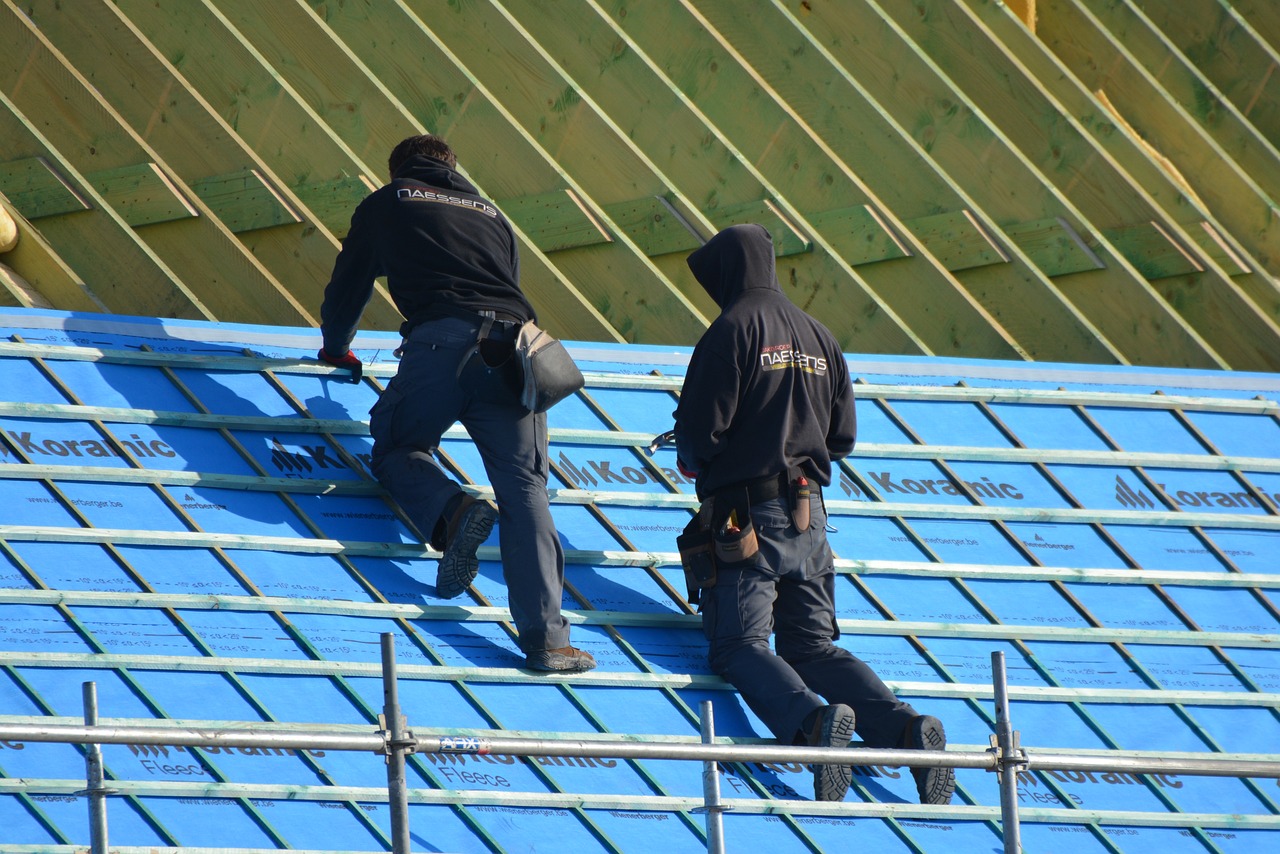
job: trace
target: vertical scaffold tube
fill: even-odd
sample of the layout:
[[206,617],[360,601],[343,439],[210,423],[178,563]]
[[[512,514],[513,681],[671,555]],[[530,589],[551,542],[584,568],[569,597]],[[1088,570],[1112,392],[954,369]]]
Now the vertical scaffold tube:
[[381,640],[384,698],[383,725],[388,734],[387,771],[389,804],[391,816],[393,854],[410,854],[410,837],[409,832],[405,753],[406,731],[398,700],[394,638],[391,633],[382,633]]
[[[106,798],[104,787],[104,769],[100,744],[87,744],[86,757],[87,793],[90,823],[90,854],[108,854],[108,836]],[[82,683],[82,694],[85,725],[91,727],[98,725],[98,708],[95,682]]]
[[1001,761],[998,769],[1000,784],[1002,827],[1005,854],[1021,854],[1017,791],[1019,766],[1016,762],[1020,749],[1016,741],[1010,718],[1007,685],[1007,675],[1003,651],[994,651],[991,655],[996,708],[997,738]]
[[[707,851],[713,854],[724,854],[723,826],[718,767],[718,763],[714,761],[704,762],[703,781],[705,821],[707,833]],[[705,700],[700,704],[701,728],[701,737],[704,744],[714,744],[714,715],[711,701]]]

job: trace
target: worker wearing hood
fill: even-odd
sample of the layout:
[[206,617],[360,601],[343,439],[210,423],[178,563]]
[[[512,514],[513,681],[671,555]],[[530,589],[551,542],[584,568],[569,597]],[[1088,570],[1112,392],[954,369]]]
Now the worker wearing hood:
[[812,482],[830,485],[832,461],[846,456],[854,447],[856,422],[849,374],[838,343],[823,325],[789,302],[776,277],[772,240],[767,230],[757,224],[728,227],[689,256],[688,263],[697,280],[722,309],[692,354],[676,417],[677,455],[688,471],[696,472],[698,497],[707,497],[723,487],[801,468]]
[[[844,748],[855,732],[871,747],[945,748],[942,723],[902,702],[864,662],[836,644],[834,557],[826,538],[827,515],[820,488],[830,484],[832,464],[852,452],[856,437],[851,380],[839,344],[827,328],[790,302],[777,283],[771,235],[760,225],[737,225],[722,231],[688,257],[689,268],[722,310],[693,351],[676,413],[675,437],[681,470],[694,477],[702,507],[680,540],[705,530],[714,542],[714,572],[689,571],[691,601],[699,601],[712,669],[737,688],[750,708],[782,743]],[[955,786],[952,769],[923,768],[912,770],[922,803],[948,803]],[[818,800],[843,800],[851,781],[850,765],[814,765],[814,794]],[[776,654],[770,647],[770,635],[776,635]]]

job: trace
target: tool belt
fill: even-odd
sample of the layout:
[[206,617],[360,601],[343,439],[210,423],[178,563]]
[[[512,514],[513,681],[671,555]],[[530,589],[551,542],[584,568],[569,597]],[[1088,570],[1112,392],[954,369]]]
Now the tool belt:
[[759,550],[759,542],[750,512],[750,506],[789,494],[792,523],[798,531],[808,530],[810,522],[810,502],[811,488],[808,481],[799,469],[740,485],[725,487],[706,499],[676,540],[685,576],[688,602],[699,605],[700,591],[716,585],[719,567],[729,568],[752,561]]

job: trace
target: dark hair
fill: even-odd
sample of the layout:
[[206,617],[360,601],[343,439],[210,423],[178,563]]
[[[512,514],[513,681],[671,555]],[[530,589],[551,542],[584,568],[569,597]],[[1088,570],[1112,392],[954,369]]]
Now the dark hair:
[[407,138],[398,143],[392,151],[388,159],[389,174],[394,176],[401,166],[411,158],[418,155],[425,155],[441,161],[451,168],[456,168],[456,156],[446,141],[432,134],[424,134]]

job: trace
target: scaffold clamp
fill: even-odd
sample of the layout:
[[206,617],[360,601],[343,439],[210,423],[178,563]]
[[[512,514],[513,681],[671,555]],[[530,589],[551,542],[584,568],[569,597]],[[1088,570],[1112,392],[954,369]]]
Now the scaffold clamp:
[[1029,756],[1020,744],[1020,732],[1015,730],[1011,735],[1011,752],[1006,756],[999,743],[999,736],[995,734],[990,735],[991,748],[987,751],[995,756],[995,764],[992,769],[997,775],[997,779],[1003,779],[1003,772],[1008,769],[1012,769],[1015,775],[1029,768],[1030,764]]

